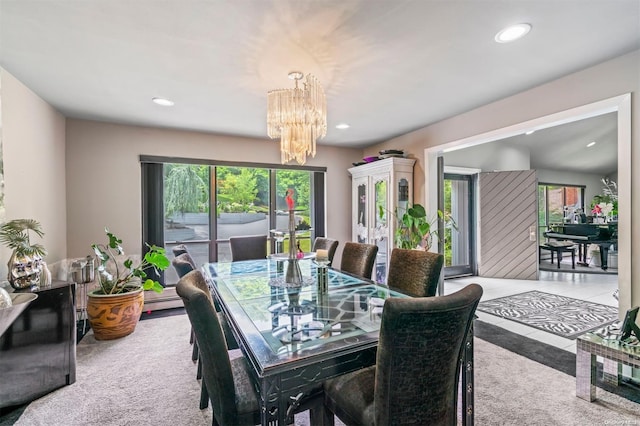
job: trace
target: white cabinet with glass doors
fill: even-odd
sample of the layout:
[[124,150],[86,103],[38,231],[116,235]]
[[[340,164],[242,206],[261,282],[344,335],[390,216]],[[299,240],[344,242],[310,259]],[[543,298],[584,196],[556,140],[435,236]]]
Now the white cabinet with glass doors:
[[376,281],[382,283],[386,282],[389,258],[394,244],[397,216],[401,216],[412,201],[413,195],[413,167],[416,160],[397,157],[391,157],[348,169],[352,176],[352,240],[358,242],[378,245],[378,252],[372,277]]

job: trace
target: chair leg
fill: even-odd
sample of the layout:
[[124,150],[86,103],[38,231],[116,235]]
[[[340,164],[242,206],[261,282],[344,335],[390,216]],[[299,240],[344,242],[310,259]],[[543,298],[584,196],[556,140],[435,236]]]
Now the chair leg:
[[202,380],[201,385],[201,390],[200,403],[199,407],[201,410],[207,408],[209,404],[209,397],[204,380]]
[[197,361],[199,357],[199,351],[197,341],[194,340],[192,352],[192,361]]
[[334,426],[335,422],[333,413],[323,404],[318,405],[320,406],[315,406],[309,409],[309,420],[311,425]]
[[193,344],[195,340],[194,337],[194,333],[193,328],[191,328],[190,337],[189,343],[192,344]]
[[334,414],[325,404],[313,405],[315,406],[310,407],[309,412],[309,421],[311,425],[331,426],[335,426],[335,419]]
[[197,366],[197,375],[196,379],[198,380],[202,378],[202,364],[201,359],[198,359]]

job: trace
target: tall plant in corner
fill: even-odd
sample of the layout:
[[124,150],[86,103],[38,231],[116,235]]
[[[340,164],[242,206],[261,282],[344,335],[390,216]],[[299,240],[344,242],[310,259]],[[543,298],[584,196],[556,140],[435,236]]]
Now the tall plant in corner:
[[424,207],[420,204],[414,204],[410,207],[400,217],[396,211],[396,217],[398,218],[398,222],[395,234],[396,246],[405,249],[418,249],[429,250],[432,244],[434,237],[438,238],[437,219],[442,218],[445,222],[445,226],[450,226],[457,229],[455,223],[451,217],[438,209],[437,216],[429,218]]
[[93,244],[92,247],[99,261],[99,265],[97,271],[99,288],[88,293],[87,316],[96,340],[109,340],[123,337],[133,332],[141,315],[144,304],[144,290],[164,291],[162,285],[156,280],[149,278],[146,271],[153,267],[156,271],[166,269],[170,263],[165,253],[165,249],[154,245],[146,245],[149,249],[135,266],[132,258],[127,258],[123,261],[118,258],[124,255],[124,251],[121,246],[122,240],[105,228],[108,239],[107,244]]
[[148,278],[146,271],[151,268],[157,270],[164,270],[169,266],[170,262],[165,253],[165,249],[154,245],[150,246],[147,243],[149,250],[135,267],[131,258],[126,259],[120,267],[116,256],[124,255],[124,251],[121,245],[122,240],[105,228],[108,239],[108,244],[93,244],[92,247],[100,263],[98,267],[98,275],[101,292],[106,295],[113,294],[118,294],[130,291],[132,282],[138,277],[144,290],[152,290],[159,293],[163,292],[163,287],[158,281]]

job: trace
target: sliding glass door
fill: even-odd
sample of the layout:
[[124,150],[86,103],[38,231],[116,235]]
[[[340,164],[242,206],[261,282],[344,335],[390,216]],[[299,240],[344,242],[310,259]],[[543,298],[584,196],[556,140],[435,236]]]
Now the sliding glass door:
[[449,277],[474,274],[475,264],[475,252],[474,185],[474,175],[444,174],[444,213],[451,218],[455,226],[446,226],[445,231],[445,246],[444,251],[445,261],[444,276]]
[[[310,251],[313,238],[325,235],[324,190],[324,170],[283,168],[220,164],[178,163],[174,162],[152,163],[143,161],[143,240],[158,245],[164,245],[170,260],[173,256],[172,250],[176,245],[184,244],[198,265],[213,261],[231,261],[229,238],[233,236],[268,235],[271,253],[277,251],[273,230],[286,231],[288,226],[288,208],[284,197],[291,192],[295,201],[295,220],[300,250]],[[176,271],[171,266],[160,280],[168,287],[178,282]],[[280,249],[284,251],[288,250],[288,239]]]
[[[203,165],[167,163],[163,165],[164,223],[164,246],[169,257],[173,258],[172,248],[179,244],[184,244],[197,264],[202,264],[208,261],[210,257],[211,229],[210,215],[211,211],[211,167]],[[175,284],[179,280],[174,268],[169,267],[165,272],[165,283]]]

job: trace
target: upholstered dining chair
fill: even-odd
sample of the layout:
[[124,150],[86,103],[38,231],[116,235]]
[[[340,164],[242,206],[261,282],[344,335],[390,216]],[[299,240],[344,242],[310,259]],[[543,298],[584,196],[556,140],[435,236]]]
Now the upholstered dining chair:
[[436,295],[437,288],[444,261],[444,255],[421,250],[414,250],[394,248],[391,255],[387,280],[387,284],[389,287],[415,297],[431,297]]
[[[185,245],[175,246],[173,250],[174,256],[171,262],[179,278],[183,277],[185,275],[196,268],[195,263],[193,259],[188,252]],[[197,346],[196,344],[193,348],[192,357],[193,361],[197,360],[198,355]],[[193,344],[194,342],[194,335],[193,330],[191,330],[190,337],[190,343]]]
[[352,242],[346,242],[343,249],[340,268],[341,270],[367,279],[371,279],[373,267],[378,250],[376,245]]
[[[202,279],[194,279],[193,281],[196,286],[207,293],[210,299],[213,304],[223,328],[225,338],[227,345],[230,349],[237,349],[238,345],[232,333],[225,316],[216,307],[205,279],[202,276]],[[172,264],[176,270],[180,278],[186,275],[190,272],[196,269],[190,256],[188,253],[182,253],[172,259]],[[192,353],[192,360],[198,362],[196,379],[200,379],[202,374],[202,364],[199,358],[199,346],[192,327],[190,337],[190,343],[193,344]]]
[[187,251],[183,253],[178,255],[173,258],[171,262],[179,278],[180,278],[196,268],[195,262],[191,256]]
[[[260,407],[257,393],[250,375],[250,367],[246,359],[239,350],[228,351],[221,325],[207,293],[198,287],[197,283],[205,280],[201,272],[196,270],[182,277],[176,287],[177,294],[181,297],[200,346],[203,369],[203,397],[211,401],[213,412],[213,425],[253,425],[260,424]],[[315,408],[321,408],[321,399],[315,398],[304,401],[297,412],[311,408],[311,404],[315,404]],[[322,410],[312,408],[311,418],[316,418]]]
[[313,244],[312,251],[315,252],[319,249],[327,250],[328,254],[328,258],[330,265],[333,260],[336,251],[340,241],[324,237],[316,237]]
[[333,424],[334,418],[330,413],[337,415],[345,424],[372,425],[411,424],[456,425],[459,376],[465,341],[474,317],[475,311],[483,291],[479,285],[471,284],[455,293],[442,297],[392,298],[386,299],[382,315],[376,365],[326,381],[324,385],[326,415],[325,424]]
[[184,253],[188,253],[188,249],[186,245],[184,244],[178,244],[172,248],[172,251],[174,255],[174,257],[179,256],[179,255]]
[[267,235],[254,235],[252,236],[242,236],[230,237],[229,239],[231,251],[232,261],[252,260],[257,259],[263,259],[267,257]]

